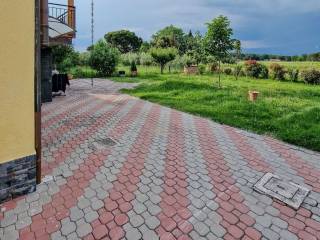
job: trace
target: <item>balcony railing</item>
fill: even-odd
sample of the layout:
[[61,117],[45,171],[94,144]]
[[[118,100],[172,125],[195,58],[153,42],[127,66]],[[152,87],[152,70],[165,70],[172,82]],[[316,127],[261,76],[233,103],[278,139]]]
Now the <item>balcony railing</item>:
[[74,32],[71,37],[73,37],[75,36],[76,28],[76,8],[73,6],[64,5],[60,4],[49,3],[48,9],[48,13],[49,17],[53,18],[66,25],[69,27],[74,30]]

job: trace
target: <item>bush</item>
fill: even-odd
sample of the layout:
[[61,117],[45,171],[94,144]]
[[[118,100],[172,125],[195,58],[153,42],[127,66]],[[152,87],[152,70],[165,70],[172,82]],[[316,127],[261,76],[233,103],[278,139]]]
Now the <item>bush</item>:
[[301,76],[304,82],[308,84],[320,84],[320,71],[313,69],[311,70],[304,70],[301,74]]
[[226,68],[225,67],[224,72],[226,75],[231,75],[232,73],[232,69],[230,68]]
[[53,63],[59,72],[66,72],[73,67],[79,64],[79,53],[75,51],[73,47],[71,46],[62,45],[52,46],[52,57]]
[[212,73],[214,73],[218,71],[218,65],[219,67],[218,62],[214,61],[215,62],[211,62],[209,65],[209,71]]
[[242,65],[237,64],[234,68],[233,73],[234,77],[235,75],[236,81],[240,75],[241,77],[241,73],[245,73],[242,71]]
[[202,75],[205,73],[206,69],[206,65],[202,64],[199,64],[198,67],[199,74]]
[[84,53],[80,53],[79,56],[79,65],[82,66],[87,66],[89,65],[90,53],[91,52],[82,52]]
[[185,58],[184,60],[183,56],[177,55],[175,58],[175,59],[168,63],[170,68],[174,68],[179,70],[180,71],[184,68],[185,64]]
[[134,61],[138,66],[140,63],[140,55],[136,53],[134,53],[128,52],[130,53],[122,54],[120,59],[121,63],[125,66],[131,66],[131,63]]
[[117,64],[118,64],[120,54],[118,49],[110,46],[105,40],[100,40],[94,47],[92,51],[92,53],[90,57],[90,66],[97,71],[99,75],[104,76],[110,76],[115,72]]
[[72,77],[76,79],[83,78],[91,78],[91,77],[93,78],[97,76],[96,72],[93,69],[84,67],[83,67],[78,66],[74,68],[69,72],[74,76]]
[[272,63],[270,66],[271,74],[272,79],[279,80],[284,80],[285,78],[285,74],[286,72],[284,67],[276,63]]
[[261,64],[260,68],[261,66],[260,78],[264,79],[268,79],[269,77],[269,71],[267,67],[268,66],[266,66],[262,64]]
[[136,72],[137,71],[137,67],[135,62],[134,61],[131,63],[130,70],[132,72]]
[[144,66],[149,66],[153,64],[154,63],[153,60],[152,56],[148,53],[142,52],[140,55],[140,64]]
[[190,55],[184,54],[181,58],[182,64],[183,62],[183,67],[189,67],[196,64],[194,60]]
[[265,66],[259,63],[255,60],[249,60],[245,62],[245,71],[247,76],[255,78],[268,78],[268,68]]
[[297,69],[290,68],[287,70],[288,80],[289,80],[293,82],[297,82],[299,79],[299,70]]

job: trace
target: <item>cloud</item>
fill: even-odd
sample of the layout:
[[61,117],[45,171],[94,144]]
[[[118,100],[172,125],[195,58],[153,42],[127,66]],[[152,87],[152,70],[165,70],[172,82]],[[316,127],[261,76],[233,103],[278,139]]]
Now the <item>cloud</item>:
[[[102,38],[106,32],[122,29],[129,29],[135,32],[146,40],[150,39],[153,33],[166,26],[172,24],[176,25],[187,31],[191,30],[195,31],[200,30],[203,34],[206,30],[205,23],[220,15],[228,16],[231,21],[234,32],[236,38],[244,40],[243,45],[245,49],[262,49],[267,52],[289,54],[294,54],[314,51],[316,45],[320,44],[320,34],[317,23],[320,22],[320,0],[207,0],[119,0],[115,1],[95,0],[95,40]],[[85,0],[81,1],[76,1],[77,9],[77,24],[79,38],[75,40],[76,47],[83,49],[90,44],[90,1]],[[68,0],[58,0],[66,2]]]
[[241,40],[242,48],[247,49],[258,49],[272,47],[271,45],[266,43],[265,41],[261,40]]

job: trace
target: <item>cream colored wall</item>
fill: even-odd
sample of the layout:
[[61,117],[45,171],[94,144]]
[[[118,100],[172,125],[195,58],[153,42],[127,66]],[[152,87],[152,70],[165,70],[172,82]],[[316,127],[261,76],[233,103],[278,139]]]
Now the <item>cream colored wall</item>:
[[1,33],[0,42],[0,164],[11,160],[30,155],[35,154],[34,131],[34,57],[35,50],[34,37],[35,17],[34,10],[34,0],[0,0],[0,35]]

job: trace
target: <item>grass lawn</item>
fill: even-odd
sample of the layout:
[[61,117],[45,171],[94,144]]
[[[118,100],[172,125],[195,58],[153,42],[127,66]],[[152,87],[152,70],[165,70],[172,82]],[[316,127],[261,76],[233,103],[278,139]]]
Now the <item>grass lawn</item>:
[[[124,82],[142,82],[136,89],[130,90],[123,90],[124,92],[138,97],[183,111],[209,118],[217,122],[252,131],[261,134],[266,134],[293,144],[320,151],[320,86],[309,86],[302,83],[280,82],[272,80],[257,80],[246,78],[241,78],[237,81],[231,76],[223,76],[222,81],[222,90],[216,87],[217,75],[187,76],[183,74],[175,73],[160,75],[158,68],[151,67],[147,69],[139,67],[139,77],[135,78],[125,77],[122,78],[118,77],[111,78],[115,81]],[[257,102],[253,103],[247,100],[247,94],[248,90],[256,90],[262,93]]]

